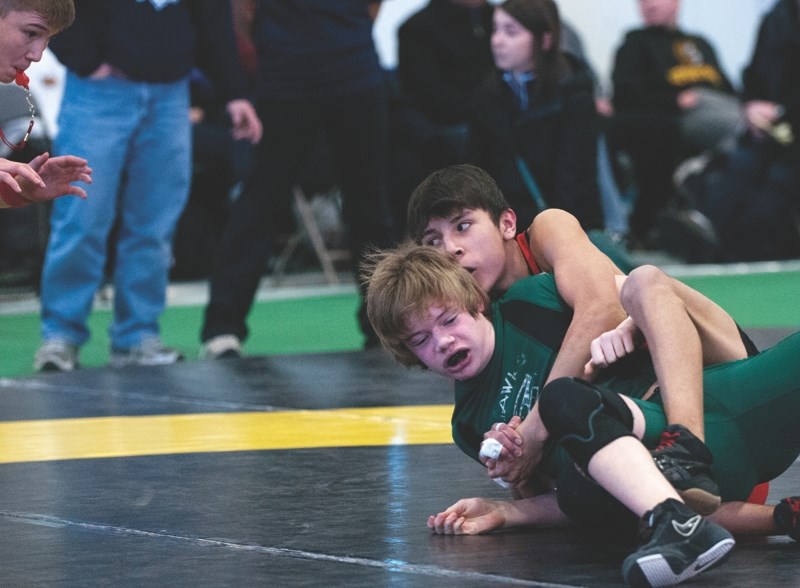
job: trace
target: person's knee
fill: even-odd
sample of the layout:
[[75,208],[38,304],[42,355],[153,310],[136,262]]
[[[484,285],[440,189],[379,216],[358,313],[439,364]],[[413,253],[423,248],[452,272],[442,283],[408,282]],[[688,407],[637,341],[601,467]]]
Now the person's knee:
[[672,289],[669,283],[670,278],[660,269],[652,265],[641,265],[630,271],[620,290],[620,302],[622,306],[629,314],[644,302],[654,300],[654,295],[659,291],[668,292]]
[[601,449],[618,438],[632,435],[633,415],[621,397],[617,394],[579,379],[566,377],[556,379],[544,387],[538,400],[540,416],[545,427],[551,436],[561,443],[574,460],[582,469],[587,470],[589,460]]

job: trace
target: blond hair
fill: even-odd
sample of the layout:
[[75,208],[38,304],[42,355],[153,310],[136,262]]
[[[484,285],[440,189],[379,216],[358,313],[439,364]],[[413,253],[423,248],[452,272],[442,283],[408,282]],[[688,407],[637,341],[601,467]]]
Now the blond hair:
[[489,299],[486,293],[475,281],[467,270],[460,266],[454,257],[439,249],[407,242],[393,249],[368,254],[362,269],[361,279],[366,289],[366,300],[368,317],[381,342],[397,361],[404,365],[424,365],[406,346],[409,322],[415,318],[425,316],[432,306],[441,306],[449,309],[467,312],[474,316],[489,309]]
[[75,8],[73,0],[0,0],[0,17],[5,17],[12,12],[34,12],[40,14],[45,20],[52,34],[62,31],[71,25],[75,17]]

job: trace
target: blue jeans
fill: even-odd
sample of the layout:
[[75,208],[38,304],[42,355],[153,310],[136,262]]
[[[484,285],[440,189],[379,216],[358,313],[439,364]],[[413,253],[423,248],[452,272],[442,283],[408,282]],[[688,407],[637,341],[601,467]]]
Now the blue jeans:
[[[171,257],[171,242],[176,225],[188,197],[190,187],[191,143],[188,83],[185,79],[166,84],[134,82],[113,78],[91,80],[68,73],[59,120],[60,131],[52,149],[57,154],[72,154],[86,158],[93,171],[93,183],[87,187],[88,200],[67,197],[55,200],[51,218],[51,232],[43,270],[41,296],[42,305],[41,332],[43,339],[60,338],[80,346],[89,339],[87,321],[96,291],[103,281],[108,247],[117,247],[113,281],[115,289],[113,321],[109,331],[113,349],[125,350],[158,333],[158,320],[164,308]],[[116,220],[118,224],[118,237],[114,243],[107,243]]]

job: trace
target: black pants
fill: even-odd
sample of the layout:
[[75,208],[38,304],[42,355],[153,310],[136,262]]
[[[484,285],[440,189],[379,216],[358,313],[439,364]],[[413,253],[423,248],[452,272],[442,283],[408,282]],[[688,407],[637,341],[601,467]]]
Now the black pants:
[[256,152],[253,169],[240,198],[233,205],[213,267],[210,283],[210,299],[201,336],[204,341],[221,334],[232,334],[244,340],[247,335],[246,319],[265,268],[265,262],[270,243],[271,216],[283,217],[280,212],[288,207],[292,186],[299,181],[301,171],[322,131],[330,147],[343,197],[343,218],[348,227],[355,271],[364,253],[370,246],[386,247],[392,240],[391,218],[386,197],[387,106],[385,88],[379,87],[361,93],[290,100],[262,100],[256,105],[264,127],[264,136]]
[[632,160],[634,180],[636,184],[636,195],[629,221],[631,235],[645,241],[648,234],[655,226],[658,214],[665,209],[674,201],[673,174],[677,163],[683,156],[680,149],[678,120],[676,116],[653,114],[626,114],[618,114],[614,119],[609,136],[612,149],[626,151]]

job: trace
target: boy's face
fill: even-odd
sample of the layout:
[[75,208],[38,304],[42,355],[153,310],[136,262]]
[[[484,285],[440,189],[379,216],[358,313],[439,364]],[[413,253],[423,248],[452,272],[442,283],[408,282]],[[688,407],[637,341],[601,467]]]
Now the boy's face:
[[461,266],[468,270],[479,285],[487,292],[493,291],[504,275],[506,260],[505,243],[514,238],[516,231],[516,218],[512,210],[502,212],[499,224],[495,224],[489,213],[484,210],[465,209],[456,212],[445,218],[431,218],[426,227],[421,240],[422,244],[442,249],[455,256]]
[[507,13],[498,7],[494,12],[494,26],[491,41],[491,46],[496,67],[504,71],[510,71],[516,73],[524,73],[533,71],[534,67],[533,48],[533,34]]
[[494,330],[488,319],[482,314],[474,316],[465,311],[456,311],[435,305],[428,308],[428,313],[411,319],[408,323],[409,336],[404,341],[409,350],[432,371],[450,379],[465,380],[478,375],[488,364],[494,351]]
[[645,24],[649,26],[675,27],[677,23],[677,16],[680,4],[680,0],[639,0],[639,5],[640,13]]
[[11,11],[4,17],[0,17],[0,82],[7,83],[14,81],[17,70],[26,70],[32,62],[39,62],[51,36],[50,29],[45,19],[38,12],[22,11]]

